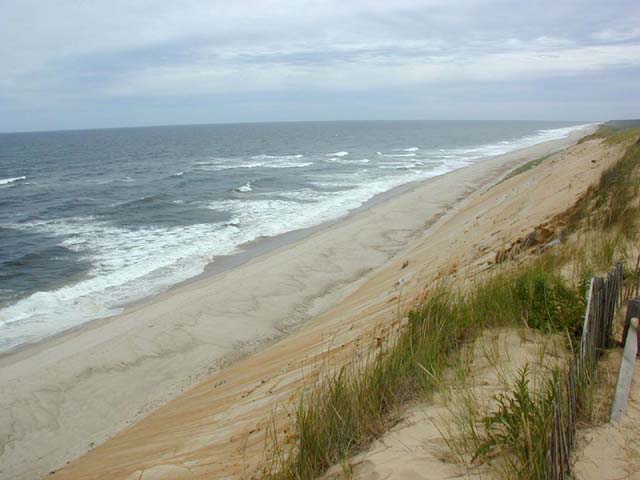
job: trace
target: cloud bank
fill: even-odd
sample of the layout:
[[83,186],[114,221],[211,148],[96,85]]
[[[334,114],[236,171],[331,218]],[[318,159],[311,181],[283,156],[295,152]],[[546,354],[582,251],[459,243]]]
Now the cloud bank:
[[428,118],[598,119],[640,116],[640,26],[640,7],[637,1],[583,2],[444,1],[315,1],[249,0],[236,2],[200,1],[20,1],[0,0],[3,27],[0,32],[0,131],[131,125],[245,121],[333,119]]

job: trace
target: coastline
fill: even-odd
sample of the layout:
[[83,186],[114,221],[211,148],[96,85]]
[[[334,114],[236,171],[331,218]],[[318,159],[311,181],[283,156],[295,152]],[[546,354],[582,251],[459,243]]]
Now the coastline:
[[[525,162],[569,146],[589,131],[582,131],[579,135],[549,142],[488,159],[441,176],[402,186],[404,190],[365,205],[341,219],[290,235],[289,242],[279,238],[272,244],[258,242],[246,255],[210,268],[203,274],[149,299],[130,305],[119,315],[99,319],[57,336],[0,357],[0,397],[4,406],[1,425],[9,425],[1,457],[0,478],[36,478],[102,442],[178,395],[225,364],[282,336],[345,298],[366,280],[371,273],[416,244],[425,235],[426,227],[460,204],[461,200],[493,185],[509,171]],[[416,212],[415,205],[423,205],[423,211]],[[31,451],[37,451],[40,458],[34,459]]]
[[302,241],[318,232],[350,219],[354,215],[367,210],[377,205],[429,182],[435,178],[447,175],[457,170],[453,170],[444,174],[421,180],[415,180],[392,188],[384,192],[376,194],[361,205],[338,217],[307,228],[297,229],[279,235],[263,237],[238,245],[238,252],[226,255],[215,256],[204,268],[203,272],[195,276],[174,284],[163,290],[115,307],[122,310],[110,315],[98,317],[32,342],[24,343],[0,352],[0,369],[3,365],[3,361],[12,362],[12,359],[21,358],[31,355],[40,350],[49,348],[54,344],[64,342],[66,338],[73,336],[83,331],[113,320],[157,301],[161,301],[163,296],[168,295],[173,291],[204,280],[242,266],[257,257],[269,254],[275,250],[280,249],[297,242]]
[[348,221],[351,217],[430,182],[436,178],[448,175],[458,170],[467,168],[486,161],[507,156],[516,155],[520,152],[549,143],[563,142],[571,138],[582,136],[582,132],[595,130],[600,123],[581,124],[566,138],[547,141],[514,150],[504,154],[487,156],[476,162],[435,176],[398,185],[388,190],[374,195],[359,206],[337,217],[309,227],[297,229],[274,236],[261,237],[237,246],[237,252],[213,257],[201,273],[171,285],[164,289],[150,293],[143,297],[114,306],[114,313],[95,317],[79,324],[38,339],[20,344],[0,351],[0,369],[6,358],[10,363],[14,359],[30,355],[42,348],[49,348],[52,344],[62,342],[67,338],[85,330],[113,320],[142,306],[149,305],[175,290],[225,272],[243,265],[254,258],[303,240],[320,231],[342,222]]

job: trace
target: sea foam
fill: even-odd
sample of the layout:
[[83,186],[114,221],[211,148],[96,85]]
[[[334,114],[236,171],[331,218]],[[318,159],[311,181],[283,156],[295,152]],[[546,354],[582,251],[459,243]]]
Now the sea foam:
[[235,189],[235,191],[245,193],[250,192],[252,191],[252,187],[251,182],[248,182],[243,185]]
[[10,178],[0,179],[0,185],[6,185],[23,180],[26,180],[27,177],[25,176],[19,176],[21,177],[16,177]]

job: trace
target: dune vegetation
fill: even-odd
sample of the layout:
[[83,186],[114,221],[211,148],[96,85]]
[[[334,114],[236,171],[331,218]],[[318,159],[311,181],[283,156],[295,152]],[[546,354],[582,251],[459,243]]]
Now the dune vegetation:
[[[626,150],[623,158],[603,173],[600,181],[560,218],[551,220],[563,228],[562,242],[550,248],[534,247],[517,252],[478,279],[463,285],[443,281],[428,288],[419,304],[399,323],[397,329],[375,349],[359,356],[337,371],[328,371],[302,394],[295,414],[293,443],[284,444],[275,433],[269,438],[267,476],[275,480],[313,479],[337,464],[343,464],[346,471],[350,457],[364,450],[396,421],[403,406],[413,400],[427,401],[438,388],[445,373],[456,366],[462,349],[487,329],[524,326],[549,335],[562,334],[567,352],[571,352],[580,336],[585,306],[585,292],[592,275],[605,272],[617,261],[623,261],[627,291],[632,290],[638,281],[637,253],[640,176],[640,130],[635,125],[614,123],[604,125],[588,138],[625,145]],[[454,438],[446,439],[465,458],[478,462],[489,454],[502,456],[501,468],[508,478],[545,479],[545,461],[551,423],[552,379],[560,373],[560,367],[555,363],[538,379],[526,368],[520,369],[509,391],[496,394],[493,411],[487,413],[469,412],[464,442]],[[543,162],[543,158],[510,173],[517,176]],[[582,405],[579,413],[586,420],[591,419],[588,405]]]

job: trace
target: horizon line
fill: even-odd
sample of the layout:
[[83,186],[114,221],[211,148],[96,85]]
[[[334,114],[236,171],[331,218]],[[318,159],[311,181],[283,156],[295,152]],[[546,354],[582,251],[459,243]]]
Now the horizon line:
[[545,120],[523,119],[428,119],[352,119],[330,120],[289,120],[255,121],[217,122],[197,123],[160,124],[101,127],[72,128],[33,130],[0,131],[0,135],[43,133],[54,133],[107,130],[155,128],[182,127],[214,126],[231,125],[285,124],[300,123],[326,123],[377,122],[546,122],[550,123],[557,122],[583,122],[587,124],[594,123],[604,123],[614,121],[627,121],[640,120],[640,118],[632,118],[600,120],[573,119],[569,120]]

